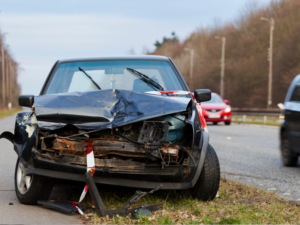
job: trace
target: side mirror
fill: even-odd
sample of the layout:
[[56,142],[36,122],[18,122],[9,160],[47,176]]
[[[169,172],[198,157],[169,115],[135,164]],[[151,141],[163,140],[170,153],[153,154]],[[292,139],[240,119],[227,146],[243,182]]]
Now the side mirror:
[[34,101],[34,95],[20,95],[19,98],[19,105],[25,107],[30,107],[30,109],[33,105]]
[[199,89],[194,91],[194,96],[197,102],[202,102],[211,100],[211,91],[207,89]]
[[228,104],[230,102],[227,100],[222,101],[226,104]]

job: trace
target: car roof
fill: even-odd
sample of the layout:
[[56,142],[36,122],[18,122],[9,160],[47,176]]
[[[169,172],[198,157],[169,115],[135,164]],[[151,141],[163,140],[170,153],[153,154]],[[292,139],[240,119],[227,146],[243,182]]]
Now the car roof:
[[114,60],[150,60],[165,61],[169,61],[169,58],[164,56],[154,55],[135,55],[137,56],[131,55],[126,55],[124,56],[106,56],[100,57],[86,58],[82,58],[68,59],[58,60],[58,63],[74,62],[83,61],[104,61],[109,60],[107,61]]

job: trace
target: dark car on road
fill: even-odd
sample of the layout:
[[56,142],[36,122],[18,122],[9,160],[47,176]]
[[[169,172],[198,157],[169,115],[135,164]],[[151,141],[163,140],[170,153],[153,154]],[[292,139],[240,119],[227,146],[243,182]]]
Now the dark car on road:
[[208,101],[201,103],[201,106],[204,112],[204,116],[206,121],[208,122],[212,122],[216,125],[220,122],[224,122],[226,126],[231,124],[231,108],[228,104],[228,100],[224,100],[216,93],[212,93],[212,96],[210,101]]
[[2,133],[0,138],[5,138],[11,141],[18,156],[15,173],[15,191],[20,202],[26,204],[36,204],[39,199],[48,199],[52,189],[54,181],[58,179],[78,181],[85,181],[85,174],[87,170],[87,154],[92,147],[95,164],[94,182],[101,184],[150,189],[156,188],[176,190],[189,190],[190,196],[203,200],[211,200],[215,198],[219,187],[220,177],[220,169],[217,156],[213,148],[209,143],[209,138],[200,102],[211,100],[211,92],[206,89],[201,89],[191,93],[182,76],[170,58],[159,56],[140,56],[136,57],[108,57],[88,59],[60,60],[56,62],[49,74],[39,96],[25,95],[19,96],[19,105],[31,108],[32,112],[22,112],[17,114],[14,134],[7,132]]
[[280,131],[281,145],[281,157],[283,162],[285,166],[297,166],[298,158],[300,154],[300,74],[294,78],[294,79],[289,87],[281,113],[284,118]]

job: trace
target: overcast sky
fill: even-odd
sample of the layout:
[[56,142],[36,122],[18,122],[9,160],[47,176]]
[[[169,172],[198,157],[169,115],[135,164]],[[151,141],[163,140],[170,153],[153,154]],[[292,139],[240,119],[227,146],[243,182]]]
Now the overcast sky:
[[174,30],[182,41],[199,27],[213,26],[217,21],[225,23],[237,18],[247,3],[255,1],[258,5],[263,6],[272,0],[183,0],[153,0],[149,1],[133,0],[54,0],[48,1],[26,0],[0,0],[0,24],[1,32],[5,34],[5,42],[16,61],[20,64],[21,68],[19,79],[23,94],[33,94],[38,95],[43,84],[53,64],[59,59],[86,57],[93,57],[109,55],[123,55],[130,54],[132,50],[137,54],[142,54],[145,48],[150,51],[154,50],[153,42],[171,34]]

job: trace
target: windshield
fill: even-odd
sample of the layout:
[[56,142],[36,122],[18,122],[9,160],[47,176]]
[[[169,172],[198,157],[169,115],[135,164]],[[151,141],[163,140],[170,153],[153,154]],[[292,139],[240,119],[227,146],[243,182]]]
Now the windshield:
[[219,95],[213,94],[211,96],[211,100],[209,101],[207,101],[200,104],[207,103],[223,103],[223,99],[222,101],[221,97],[217,96]]
[[[171,67],[168,62],[164,61],[129,60],[119,60],[117,61],[94,61],[76,62],[64,63],[60,65],[53,76],[47,89],[45,94],[51,94],[69,92],[83,92],[99,90],[96,86],[101,87],[102,90],[107,89],[120,89],[141,92],[148,92],[157,90],[153,84],[157,83],[166,91],[183,90],[178,78]],[[132,69],[148,77],[150,79],[141,78],[133,74]]]

